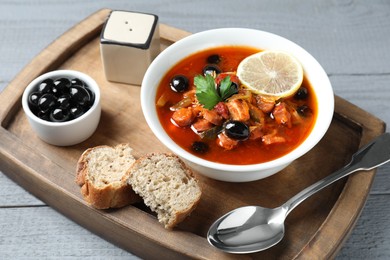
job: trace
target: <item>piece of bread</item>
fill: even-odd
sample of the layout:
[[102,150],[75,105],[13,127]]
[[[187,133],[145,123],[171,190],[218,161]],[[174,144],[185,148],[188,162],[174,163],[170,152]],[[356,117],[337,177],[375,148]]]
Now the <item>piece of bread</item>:
[[157,213],[158,221],[164,225],[166,229],[171,229],[186,218],[196,207],[200,200],[201,196],[201,190],[191,170],[176,156],[172,154],[160,153],[153,153],[140,158],[132,165],[127,174],[127,180],[137,194],[141,196],[147,206],[153,211]]
[[99,146],[87,149],[80,157],[77,164],[77,168],[76,183],[81,186],[81,192],[85,200],[92,206],[98,209],[119,208],[136,202],[141,200],[139,196],[135,194],[131,187],[124,181],[122,179],[130,167],[135,161],[135,159],[132,154],[132,148],[127,144],[120,144],[114,147],[106,146]]

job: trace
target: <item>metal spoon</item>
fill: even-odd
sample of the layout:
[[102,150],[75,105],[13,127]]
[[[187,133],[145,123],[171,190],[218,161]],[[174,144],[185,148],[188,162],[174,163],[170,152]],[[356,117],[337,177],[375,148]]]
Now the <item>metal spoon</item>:
[[261,251],[273,246],[282,240],[285,232],[284,221],[289,213],[303,201],[320,190],[340,179],[354,172],[361,170],[370,170],[384,164],[390,160],[390,133],[385,133],[361,149],[353,155],[351,162],[339,170],[303,190],[279,207],[272,209],[255,206],[247,206],[236,209],[226,214],[213,223],[208,232],[207,237],[210,244],[225,252],[241,254]]

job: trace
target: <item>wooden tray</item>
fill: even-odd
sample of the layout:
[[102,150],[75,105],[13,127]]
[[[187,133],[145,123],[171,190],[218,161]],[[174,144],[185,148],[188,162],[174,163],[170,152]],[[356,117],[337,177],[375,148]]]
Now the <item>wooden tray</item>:
[[[99,48],[99,35],[103,24],[110,11],[105,9],[94,14],[71,29],[51,44],[26,66],[0,95],[0,167],[8,176],[27,190],[63,214],[92,231],[119,246],[141,257],[167,259],[188,257],[204,259],[251,258],[297,258],[322,259],[334,256],[353,227],[364,205],[376,171],[355,174],[330,186],[306,201],[291,213],[287,219],[286,235],[280,244],[266,251],[248,255],[232,255],[221,252],[210,246],[205,237],[210,224],[221,215],[236,207],[254,204],[270,207],[278,206],[299,191],[344,165],[358,148],[383,132],[386,126],[382,121],[342,99],[336,96],[335,112],[331,127],[323,139],[313,150],[281,172],[263,180],[242,184],[226,183],[198,176],[204,192],[197,210],[174,231],[166,231],[143,205],[130,206],[116,210],[96,210],[87,205],[82,199],[79,188],[74,182],[77,159],[86,148],[102,144],[113,145],[128,141],[139,154],[155,151],[167,151],[149,129],[143,117],[139,101],[140,87],[114,83],[106,81],[102,67]],[[21,95],[28,83],[41,74],[54,69],[74,69],[88,74],[99,83],[102,93],[102,118],[97,130],[93,136],[81,144],[69,147],[57,147],[46,144],[33,133],[21,108]],[[160,30],[163,48],[190,34],[162,24]]]

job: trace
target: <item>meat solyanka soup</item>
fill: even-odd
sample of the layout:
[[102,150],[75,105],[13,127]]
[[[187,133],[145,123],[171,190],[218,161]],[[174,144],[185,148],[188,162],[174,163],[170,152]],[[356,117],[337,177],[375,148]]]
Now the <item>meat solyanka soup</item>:
[[160,122],[167,133],[180,147],[199,157],[214,162],[228,164],[245,165],[266,162],[282,156],[291,151],[306,139],[314,125],[317,113],[316,98],[308,81],[304,76],[302,83],[297,91],[292,96],[281,98],[276,98],[255,93],[243,85],[236,74],[237,68],[241,61],[247,57],[262,50],[240,46],[224,46],[198,52],[182,60],[169,70],[163,77],[158,88],[156,99],[156,107]]

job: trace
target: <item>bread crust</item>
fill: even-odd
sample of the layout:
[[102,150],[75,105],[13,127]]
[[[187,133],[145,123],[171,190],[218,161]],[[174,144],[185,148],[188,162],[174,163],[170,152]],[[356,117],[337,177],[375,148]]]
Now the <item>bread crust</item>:
[[[97,146],[96,147],[90,148],[83,152],[79,159],[77,163],[76,173],[76,177],[75,181],[81,188],[81,193],[85,201],[95,208],[99,209],[118,208],[122,207],[141,201],[141,198],[132,190],[131,186],[126,183],[128,182],[122,181],[119,185],[115,185],[111,183],[108,184],[103,187],[98,187],[94,185],[89,179],[88,165],[89,161],[88,156],[91,152],[97,149],[106,148],[111,148],[115,149],[115,147],[105,145]],[[126,145],[128,144],[120,144],[117,146]],[[126,172],[127,168],[123,171]]]

